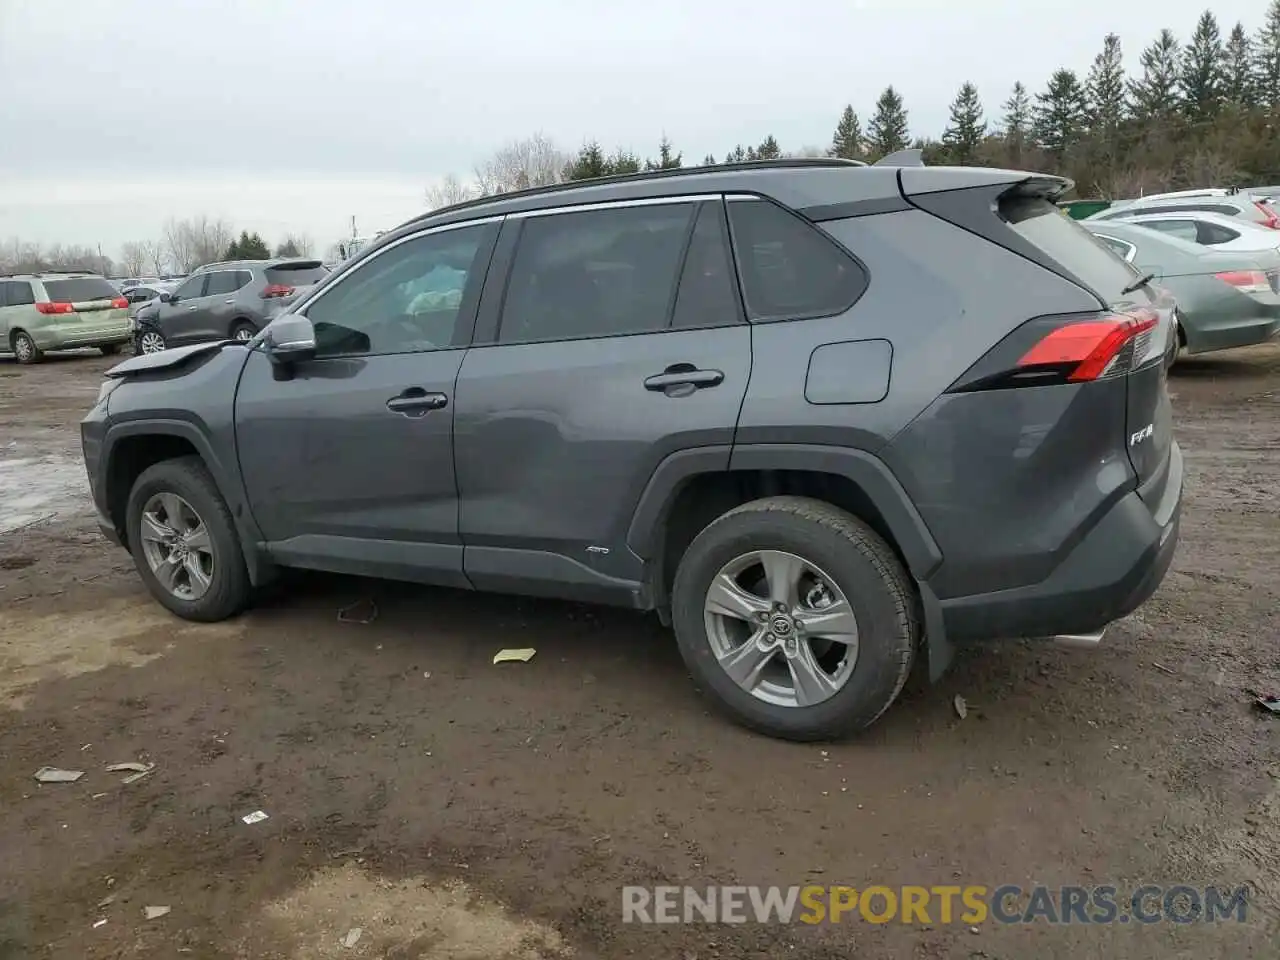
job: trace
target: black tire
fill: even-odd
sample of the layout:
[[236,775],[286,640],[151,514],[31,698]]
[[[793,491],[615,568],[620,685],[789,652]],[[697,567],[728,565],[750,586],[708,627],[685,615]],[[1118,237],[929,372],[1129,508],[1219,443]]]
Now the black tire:
[[10,345],[16,359],[19,364],[27,365],[41,362],[44,355],[29,334],[19,329],[12,335]]
[[[231,339],[235,340],[242,339],[250,339],[257,334],[257,328],[251,323],[247,321],[238,321],[232,325],[230,333]],[[243,335],[247,332],[247,336]]]
[[[696,537],[680,561],[673,588],[672,620],[681,653],[698,686],[725,712],[747,727],[778,738],[799,741],[835,739],[871,726],[897,698],[910,672],[919,633],[917,606],[910,579],[890,547],[860,519],[827,503],[803,497],[781,496],[749,502],[721,516]],[[754,550],[780,550],[793,553],[819,566],[848,598],[858,622],[858,654],[848,681],[827,700],[805,707],[776,705],[759,699],[740,687],[718,664],[703,621],[706,592],[719,571],[733,559]]]
[[[128,541],[138,572],[154,598],[173,613],[184,619],[201,622],[220,621],[241,612],[251,600],[252,591],[237,532],[229,509],[221,496],[211,475],[198,457],[190,456],[160,462],[148,468],[136,480],[130,493],[126,513]],[[212,581],[206,593],[197,600],[185,600],[171,593],[159,583],[146,559],[140,533],[143,507],[153,495],[167,492],[176,493],[199,515],[209,533],[214,563]]]
[[120,352],[122,344],[117,343],[98,346],[100,351],[105,356],[117,355]]

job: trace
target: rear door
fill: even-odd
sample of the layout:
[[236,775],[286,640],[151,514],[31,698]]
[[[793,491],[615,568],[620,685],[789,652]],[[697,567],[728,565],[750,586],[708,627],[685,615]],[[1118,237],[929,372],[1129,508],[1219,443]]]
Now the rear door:
[[204,299],[207,306],[196,313],[197,323],[202,325],[195,328],[196,335],[206,339],[222,339],[230,337],[233,326],[240,317],[240,309],[238,303],[239,292],[253,278],[249,270],[238,269],[210,272]]
[[475,344],[463,362],[457,387],[456,449],[467,576],[477,588],[627,602],[641,578],[642,562],[627,549],[626,534],[636,502],[660,461],[680,450],[715,447],[725,468],[751,366],[751,343],[732,272],[722,200],[698,197],[609,204],[508,216],[486,287]]

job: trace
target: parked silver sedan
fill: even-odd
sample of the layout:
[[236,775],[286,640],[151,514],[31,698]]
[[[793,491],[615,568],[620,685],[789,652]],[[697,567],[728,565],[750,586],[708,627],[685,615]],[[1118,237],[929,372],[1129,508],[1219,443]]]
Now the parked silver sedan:
[[1080,224],[1132,266],[1139,276],[1147,276],[1173,294],[1178,304],[1179,336],[1186,353],[1193,354],[1265,342],[1280,332],[1280,251],[1220,252],[1130,222],[1084,220]]

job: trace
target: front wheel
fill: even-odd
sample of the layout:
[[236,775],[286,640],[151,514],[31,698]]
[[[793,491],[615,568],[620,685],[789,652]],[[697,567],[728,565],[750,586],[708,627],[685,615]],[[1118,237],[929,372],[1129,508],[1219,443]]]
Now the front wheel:
[[154,598],[176,615],[188,620],[210,622],[224,619],[241,611],[250,600],[251,586],[233,519],[209,472],[197,456],[159,462],[143,472],[134,483],[127,506],[127,539],[139,573]]
[[890,547],[858,518],[825,502],[801,497],[773,497],[745,504],[720,517],[697,536],[678,565],[672,597],[673,624],[683,658],[699,684],[719,706],[744,725],[775,737],[801,741],[836,738],[870,726],[894,702],[908,677],[919,634],[910,580]]
[[136,354],[148,354],[159,353],[166,349],[166,342],[162,334],[157,331],[148,329],[138,334],[136,344]]
[[18,363],[25,365],[37,363],[43,359],[43,353],[28,334],[24,331],[17,331],[12,338],[11,346]]
[[231,332],[231,338],[236,341],[241,342],[247,342],[253,338],[256,334],[256,328],[251,324],[247,322],[240,322],[234,326]]

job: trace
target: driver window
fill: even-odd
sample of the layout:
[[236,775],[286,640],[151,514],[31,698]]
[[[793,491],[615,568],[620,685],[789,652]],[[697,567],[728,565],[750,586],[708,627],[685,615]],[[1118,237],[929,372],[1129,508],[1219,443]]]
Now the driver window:
[[315,329],[317,356],[420,352],[459,346],[467,333],[458,324],[473,307],[463,307],[469,291],[474,302],[483,274],[483,266],[497,228],[493,223],[441,231],[403,242],[368,261],[332,287],[304,311]]
[[174,299],[186,300],[201,297],[203,293],[204,286],[208,278],[207,273],[191,278],[178,287],[174,294]]

